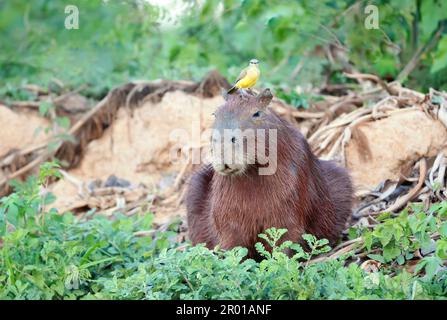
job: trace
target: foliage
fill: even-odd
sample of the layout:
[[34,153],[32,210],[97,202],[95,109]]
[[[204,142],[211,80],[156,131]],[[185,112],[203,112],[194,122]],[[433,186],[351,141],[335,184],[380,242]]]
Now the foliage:
[[386,213],[379,216],[378,221],[382,222],[372,231],[366,232],[363,236],[365,240],[365,246],[369,251],[373,248],[380,248],[380,254],[370,254],[369,257],[382,263],[404,265],[406,261],[413,259],[415,251],[425,256],[417,266],[416,271],[424,269],[425,273],[424,279],[428,280],[432,280],[439,274],[443,274],[445,271],[444,263],[447,258],[447,202],[443,202],[432,206],[428,212],[424,212],[421,204],[413,204],[411,209],[412,213],[410,215],[408,208],[401,212],[398,217],[392,218]]
[[[49,152],[56,151],[64,141],[68,141],[76,144],[76,139],[69,131],[71,124],[69,117],[65,116],[57,116],[56,112],[56,108],[53,103],[47,101],[43,101],[39,106],[39,114],[44,117],[49,117],[52,121],[50,125],[44,129],[44,132],[50,136],[51,141],[48,142],[47,148]],[[37,134],[43,128],[39,127],[34,134]]]
[[[175,17],[171,8],[138,0],[116,1],[71,0],[80,10],[80,30],[68,30],[64,28],[66,2],[60,1],[0,1],[0,96],[2,100],[35,100],[36,93],[24,89],[23,84],[34,83],[58,94],[68,89],[82,88],[82,94],[98,98],[103,97],[113,86],[135,79],[198,79],[214,67],[230,79],[234,79],[250,58],[261,59],[262,76],[260,85],[276,87],[278,96],[298,108],[308,108],[309,101],[319,98],[306,92],[307,87],[347,82],[341,71],[352,69],[375,74],[388,80],[399,78],[412,87],[423,90],[433,87],[447,90],[447,2],[439,0],[374,0],[379,9],[380,29],[364,28],[366,1],[340,0],[286,2],[277,0],[179,1],[181,14]],[[70,214],[60,215],[51,205],[55,197],[45,189],[50,180],[60,178],[59,165],[54,162],[42,165],[39,176],[32,176],[24,183],[14,182],[15,192],[0,199],[0,298],[9,299],[366,299],[431,299],[447,297],[447,202],[439,203],[426,210],[417,204],[395,216],[385,213],[379,217],[377,226],[371,230],[353,229],[351,235],[363,238],[362,253],[381,264],[379,271],[369,272],[360,267],[352,252],[336,259],[311,260],[330,251],[327,240],[304,235],[305,246],[281,240],[287,230],[267,229],[255,247],[264,260],[257,262],[246,258],[247,248],[238,248],[228,251],[175,243],[177,225],[173,224],[169,231],[141,237],[136,232],[153,228],[151,213],[128,217],[117,213],[111,219],[90,212],[81,217]],[[70,125],[67,117],[54,117],[54,105],[46,101],[39,106],[40,115],[53,117],[54,123],[48,129],[57,141],[49,146],[51,151],[63,140],[73,140],[67,133]],[[400,72],[413,65],[408,75]],[[412,263],[417,265],[413,270],[406,268]]]
[[209,69],[216,68],[230,79],[234,79],[249,59],[256,57],[261,60],[263,74],[261,85],[270,85],[289,90],[297,85],[304,86],[311,84],[320,86],[328,81],[346,82],[340,72],[351,65],[359,71],[372,73],[393,80],[415,58],[415,67],[408,77],[403,77],[411,87],[424,90],[431,86],[441,89],[447,88],[447,34],[447,2],[439,0],[383,0],[373,1],[379,10],[379,29],[366,29],[365,25],[367,1],[341,0],[314,1],[308,0],[287,2],[276,0],[242,0],[204,1],[188,0],[178,1],[174,7],[165,5],[157,6],[141,0],[114,1],[76,0],[69,2],[79,8],[79,30],[66,30],[64,24],[66,3],[62,1],[35,0],[31,1],[0,1],[0,96],[11,98],[27,95],[19,90],[23,83],[36,83],[60,91],[60,81],[67,86],[75,88],[88,84],[82,93],[98,97],[103,96],[111,87],[133,79],[167,78],[172,79],[200,79]]
[[0,254],[0,298],[31,299],[73,299],[81,297],[95,288],[95,278],[109,273],[112,266],[115,271],[126,268],[157,249],[157,245],[165,245],[172,233],[163,234],[156,243],[149,237],[139,238],[132,235],[137,228],[151,228],[152,216],[148,215],[126,219],[118,215],[115,221],[111,221],[105,217],[96,216],[92,219],[94,212],[90,212],[80,220],[71,214],[60,215],[53,209],[45,209],[54,198],[48,193],[44,193],[40,185],[45,183],[49,176],[59,176],[56,163],[42,165],[39,178],[30,177],[25,184],[16,184],[16,192],[1,199],[0,214],[1,245]]
[[[426,213],[418,206],[413,206],[412,213],[404,211],[396,218],[382,216],[383,223],[371,231],[363,232],[366,250],[378,250],[382,253],[371,257],[383,263],[384,267],[377,272],[368,273],[355,263],[348,263],[353,252],[339,258],[313,262],[313,258],[330,250],[327,240],[304,235],[306,250],[299,244],[281,240],[287,230],[271,228],[259,237],[265,242],[256,244],[256,249],[264,258],[260,263],[246,258],[247,248],[236,248],[225,252],[217,248],[211,251],[202,246],[179,245],[175,243],[177,224],[172,225],[169,231],[145,237],[136,236],[135,232],[152,228],[152,214],[144,214],[131,217],[116,214],[110,219],[91,211],[81,218],[68,214],[61,215],[49,205],[54,198],[44,188],[50,178],[60,177],[57,163],[48,163],[42,166],[38,176],[29,178],[26,183],[15,183],[16,192],[0,200],[0,298],[7,299],[237,299],[413,299],[444,298],[447,294],[447,273],[445,269],[447,229],[446,219],[447,203],[436,204]],[[412,274],[397,266],[413,257],[413,251],[427,247],[431,247]],[[439,237],[432,237],[437,230]],[[273,250],[266,251],[266,245]]]

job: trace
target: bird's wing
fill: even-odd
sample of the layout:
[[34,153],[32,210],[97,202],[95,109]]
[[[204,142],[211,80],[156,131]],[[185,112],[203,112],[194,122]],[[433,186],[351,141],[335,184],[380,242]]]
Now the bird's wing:
[[246,76],[247,72],[247,68],[243,69],[235,82],[236,83],[240,80]]

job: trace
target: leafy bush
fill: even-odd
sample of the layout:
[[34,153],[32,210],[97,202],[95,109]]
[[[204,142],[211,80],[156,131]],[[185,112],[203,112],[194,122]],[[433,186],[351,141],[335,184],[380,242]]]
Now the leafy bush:
[[[0,86],[0,96],[25,96],[16,90],[22,83],[52,84],[53,92],[58,89],[53,82],[55,78],[61,80],[67,87],[77,87],[88,84],[82,93],[101,97],[112,87],[130,80],[162,78],[175,79],[200,79],[209,69],[216,68],[230,79],[234,79],[251,58],[255,57],[261,60],[263,73],[261,84],[292,88],[296,85],[323,85],[328,79],[334,82],[346,81],[340,73],[349,61],[358,71],[374,73],[387,79],[395,79],[407,65],[414,66],[408,76],[400,76],[412,88],[425,90],[430,86],[445,90],[447,83],[447,2],[441,0],[413,1],[382,0],[373,2],[379,8],[379,29],[365,29],[365,8],[368,2],[336,0],[326,1],[299,1],[233,0],[196,2],[187,0],[178,2],[176,11],[169,7],[157,7],[138,0],[116,1],[98,1],[74,0],[69,3],[79,8],[79,30],[66,30],[64,24],[66,3],[62,1],[34,0],[36,1],[0,1]],[[335,49],[328,59],[328,47]],[[172,16],[174,11],[182,12],[181,16]]]
[[363,236],[365,241],[365,245],[368,251],[375,247],[380,249],[380,254],[370,254],[369,257],[383,263],[394,265],[404,265],[406,261],[413,259],[416,252],[424,256],[417,266],[415,271],[417,272],[423,269],[425,272],[424,280],[431,280],[440,275],[443,280],[446,287],[447,281],[444,264],[447,258],[447,211],[447,202],[443,202],[432,206],[428,212],[423,212],[421,204],[413,204],[411,209],[412,215],[407,208],[400,213],[398,217],[392,218],[386,213],[379,216],[378,221],[383,221],[372,231],[366,232]]
[[[305,251],[300,245],[289,241],[281,242],[285,229],[270,229],[260,236],[273,250],[268,252],[261,242],[255,247],[265,259],[259,262],[246,258],[247,248],[237,248],[224,252],[217,248],[211,251],[202,246],[179,245],[175,241],[177,224],[173,224],[167,232],[141,237],[135,232],[152,228],[152,214],[129,217],[117,213],[112,219],[90,212],[80,218],[70,214],[59,215],[55,209],[47,209],[55,198],[41,190],[50,177],[59,176],[56,163],[48,163],[42,166],[39,177],[30,177],[26,183],[15,183],[16,192],[0,200],[0,298],[5,299],[413,299],[444,298],[447,294],[447,273],[443,264],[446,258],[446,221],[447,203],[436,204],[426,213],[415,205],[412,214],[405,210],[396,218],[382,216],[383,222],[372,231],[355,230],[364,234],[365,249],[381,252],[370,257],[385,264],[379,271],[369,273],[352,261],[354,251],[336,259],[311,260],[316,256],[330,251],[325,239],[317,239],[311,235],[303,235],[310,251]],[[398,266],[413,258],[413,251],[427,247],[434,253],[421,259],[413,275]],[[285,254],[285,249],[293,253],[291,257]]]

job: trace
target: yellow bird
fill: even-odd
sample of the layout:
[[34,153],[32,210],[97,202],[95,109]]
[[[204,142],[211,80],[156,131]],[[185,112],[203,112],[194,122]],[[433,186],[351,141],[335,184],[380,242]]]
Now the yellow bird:
[[253,87],[256,83],[260,76],[260,70],[258,66],[259,62],[257,59],[254,59],[250,60],[249,66],[243,70],[242,71],[237,79],[235,83],[228,91],[229,95],[230,94],[236,90],[242,88],[249,88]]

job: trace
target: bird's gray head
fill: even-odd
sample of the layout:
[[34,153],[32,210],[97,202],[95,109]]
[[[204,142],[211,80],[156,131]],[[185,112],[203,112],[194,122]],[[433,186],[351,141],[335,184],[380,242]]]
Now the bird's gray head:
[[260,62],[256,59],[251,59],[250,61],[250,65],[258,65],[259,63]]

